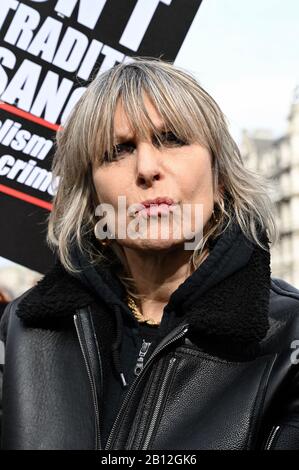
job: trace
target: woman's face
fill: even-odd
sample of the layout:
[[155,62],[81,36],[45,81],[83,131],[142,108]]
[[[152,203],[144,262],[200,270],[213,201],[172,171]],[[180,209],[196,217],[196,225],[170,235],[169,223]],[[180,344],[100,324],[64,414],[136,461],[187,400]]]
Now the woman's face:
[[[214,204],[212,169],[210,151],[198,144],[185,144],[170,133],[163,135],[161,130],[162,147],[158,145],[152,136],[145,140],[138,140],[131,130],[120,101],[117,105],[114,120],[115,143],[118,147],[118,154],[114,160],[93,168],[93,180],[99,203],[108,203],[113,207],[115,214],[115,221],[122,220],[126,229],[121,236],[117,223],[114,229],[118,243],[125,247],[140,249],[155,250],[171,249],[192,239],[191,235],[203,228],[211,216]],[[127,213],[132,204],[137,204],[148,199],[154,199],[160,197],[167,197],[173,200],[175,204],[169,205],[171,201],[164,203],[164,214],[160,215],[161,206],[152,207],[131,215]],[[153,122],[160,128],[162,124],[162,119],[146,94],[144,100],[146,108]],[[126,214],[124,218],[118,203],[118,196],[124,196]],[[139,233],[140,237],[133,237],[127,232],[128,228]],[[198,222],[196,215],[196,209],[203,218]],[[111,231],[112,219],[109,219],[108,226]]]

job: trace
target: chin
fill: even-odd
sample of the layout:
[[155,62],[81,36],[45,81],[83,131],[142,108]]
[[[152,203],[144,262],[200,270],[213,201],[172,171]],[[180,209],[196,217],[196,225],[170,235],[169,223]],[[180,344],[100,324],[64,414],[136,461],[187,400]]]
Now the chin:
[[164,240],[166,239],[158,239],[154,240],[150,239],[139,239],[133,240],[129,239],[125,240],[120,240],[119,243],[122,247],[143,251],[153,251],[157,252],[167,250],[171,250],[176,248],[180,245],[183,245],[184,240],[178,240],[169,238],[171,239]]

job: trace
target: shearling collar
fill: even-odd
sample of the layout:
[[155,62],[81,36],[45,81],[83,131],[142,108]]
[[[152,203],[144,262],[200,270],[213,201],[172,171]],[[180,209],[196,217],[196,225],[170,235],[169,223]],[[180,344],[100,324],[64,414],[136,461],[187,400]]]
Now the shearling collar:
[[73,315],[77,309],[84,307],[93,303],[96,299],[92,292],[84,287],[81,282],[66,271],[58,258],[55,263],[28,293],[21,301],[18,306],[17,314],[28,326],[37,327],[47,327],[52,324],[54,325],[56,321],[61,320]]
[[[206,260],[171,296],[165,310],[160,328],[161,337],[183,321],[189,323],[193,340],[208,344],[217,343],[217,347],[230,351],[255,348],[266,335],[269,327],[270,259],[270,252],[248,242],[240,230],[235,230],[225,235],[215,246]],[[55,264],[20,303],[17,312],[18,316],[30,326],[45,327],[56,326],[60,321],[73,315],[77,309],[100,301],[95,292],[66,271],[58,259]],[[122,303],[105,287],[107,297],[103,299],[107,308],[115,303]]]

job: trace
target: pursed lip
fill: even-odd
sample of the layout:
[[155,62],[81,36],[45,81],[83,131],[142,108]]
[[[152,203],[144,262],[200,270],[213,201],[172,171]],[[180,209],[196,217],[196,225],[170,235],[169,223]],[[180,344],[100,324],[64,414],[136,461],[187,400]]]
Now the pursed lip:
[[175,202],[172,198],[166,197],[158,197],[154,199],[148,199],[139,203],[144,207],[148,207],[152,205],[156,205],[163,204],[171,205],[175,203]]
[[140,203],[136,203],[131,206],[130,214],[132,215],[136,215],[137,214],[141,211],[151,207],[152,206],[153,208],[157,207],[162,204],[168,205],[169,206],[173,206],[177,204],[178,203],[171,198],[167,197],[158,197],[154,199],[148,199],[141,202]]

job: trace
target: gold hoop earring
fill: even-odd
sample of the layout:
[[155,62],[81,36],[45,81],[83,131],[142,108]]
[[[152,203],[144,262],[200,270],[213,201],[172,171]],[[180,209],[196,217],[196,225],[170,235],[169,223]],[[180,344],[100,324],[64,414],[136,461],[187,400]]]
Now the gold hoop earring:
[[107,238],[108,239],[100,240],[101,245],[104,247],[106,247],[110,245],[111,243],[111,239]]
[[[112,241],[112,239],[108,237],[104,238],[99,238],[97,235],[97,225],[100,221],[96,223],[94,227],[94,234],[96,239],[99,240],[100,244],[104,247],[106,247],[110,245]],[[107,228],[107,223],[106,226]]]
[[[218,223],[220,219],[223,215],[225,210],[225,204],[224,199],[221,199],[220,202],[215,204],[213,210],[212,215],[214,219],[215,223]],[[215,211],[216,207],[218,208],[218,213],[216,217]]]
[[216,217],[215,211],[213,208],[212,216],[214,220],[215,223],[218,223],[219,222],[219,218]]

